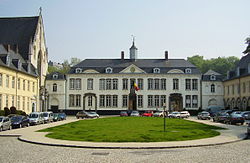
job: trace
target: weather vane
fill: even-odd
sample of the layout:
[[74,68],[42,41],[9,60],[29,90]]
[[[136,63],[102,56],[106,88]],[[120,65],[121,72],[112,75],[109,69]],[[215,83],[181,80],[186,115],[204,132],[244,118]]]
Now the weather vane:
[[133,43],[135,40],[135,36],[134,35],[130,35],[132,36]]
[[41,15],[42,11],[42,7],[39,7],[39,15]]

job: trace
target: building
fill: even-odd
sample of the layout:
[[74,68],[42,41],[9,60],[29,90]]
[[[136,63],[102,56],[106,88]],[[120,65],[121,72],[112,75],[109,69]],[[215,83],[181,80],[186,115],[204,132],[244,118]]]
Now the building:
[[[32,17],[12,17],[0,18],[0,38],[1,52],[0,54],[1,58],[0,71],[2,78],[2,85],[0,90],[1,100],[0,98],[1,105],[1,109],[6,106],[10,107],[13,105],[20,109],[24,110],[28,112],[35,111],[46,110],[45,103],[46,99],[45,79],[47,71],[48,63],[48,54],[46,45],[45,40],[45,36],[42,16],[40,12],[40,15]],[[25,107],[18,107],[19,103],[19,96],[26,100],[22,101],[30,101],[31,104],[27,107],[31,108],[30,105],[32,105],[31,109],[25,109]],[[13,87],[8,87],[8,81],[17,84],[17,86]],[[24,87],[22,91],[18,89],[19,79],[21,84],[24,83],[23,86]],[[33,87],[35,91],[33,93]],[[5,81],[7,84],[4,84]]]
[[225,92],[224,95],[225,106],[231,109],[236,108],[242,110],[250,110],[250,53],[248,53],[248,54],[242,57],[237,65],[235,70],[228,72],[227,77],[227,78],[223,83]]
[[[201,91],[200,87],[201,75],[200,71],[191,63],[183,59],[169,59],[167,50],[164,59],[139,59],[137,56],[137,50],[134,41],[130,49],[130,59],[125,58],[124,52],[121,52],[121,58],[117,59],[86,59],[71,68],[69,73],[66,76],[66,81],[60,81],[48,76],[47,87],[49,94],[53,94],[54,101],[60,101],[61,95],[56,96],[54,92],[51,91],[54,85],[62,85],[66,82],[65,93],[65,107],[59,109],[68,112],[74,113],[80,110],[93,110],[105,114],[119,113],[122,110],[163,110],[164,105],[169,110],[175,110],[180,111],[184,109],[192,111],[193,110],[197,110],[201,105]],[[54,103],[53,103],[51,98],[49,102],[51,104],[48,108],[53,108]],[[137,92],[134,88],[136,84],[139,89]]]
[[224,93],[223,80],[223,76],[220,74],[212,70],[208,70],[205,74],[202,75],[201,87],[202,85],[202,93],[201,91],[202,97],[202,109],[204,110],[210,106],[218,106],[223,108],[224,106],[224,100],[223,102],[224,97]]

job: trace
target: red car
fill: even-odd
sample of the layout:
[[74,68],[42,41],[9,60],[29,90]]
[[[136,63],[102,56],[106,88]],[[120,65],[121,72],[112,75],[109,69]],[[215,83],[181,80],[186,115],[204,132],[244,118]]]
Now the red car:
[[121,118],[123,116],[128,116],[128,113],[125,111],[121,111],[120,114]]
[[142,115],[142,116],[151,117],[153,116],[153,111],[145,111]]

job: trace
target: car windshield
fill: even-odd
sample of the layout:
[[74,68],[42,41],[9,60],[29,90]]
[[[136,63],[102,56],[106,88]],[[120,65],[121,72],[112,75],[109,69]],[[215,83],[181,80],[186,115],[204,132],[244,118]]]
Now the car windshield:
[[174,112],[171,114],[179,114],[179,112]]
[[139,112],[136,111],[131,112],[135,114],[136,113],[137,114]]
[[19,121],[23,118],[20,116],[15,116],[10,119],[13,121]]
[[121,112],[121,114],[127,114],[127,112]]
[[30,114],[29,118],[38,118],[38,114]]
[[48,113],[43,113],[44,118],[45,117],[48,117]]
[[202,115],[209,115],[209,113],[202,113]]

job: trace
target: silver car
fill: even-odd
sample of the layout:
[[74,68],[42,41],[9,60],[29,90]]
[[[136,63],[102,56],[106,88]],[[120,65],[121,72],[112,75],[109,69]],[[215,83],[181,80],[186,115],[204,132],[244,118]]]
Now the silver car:
[[7,130],[9,129],[10,131],[11,127],[11,120],[7,117],[5,117],[1,116],[0,119],[0,131]]
[[138,111],[132,111],[130,115],[130,116],[139,117],[140,115]]

